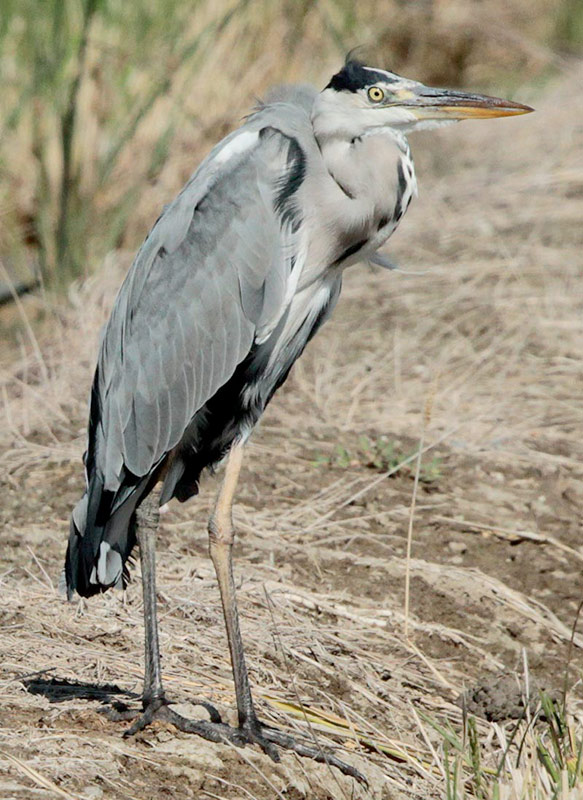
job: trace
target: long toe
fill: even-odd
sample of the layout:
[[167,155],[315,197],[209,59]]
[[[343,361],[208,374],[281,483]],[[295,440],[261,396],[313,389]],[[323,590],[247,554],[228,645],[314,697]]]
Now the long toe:
[[127,721],[133,719],[133,724],[124,732],[123,737],[128,738],[143,730],[155,721],[161,721],[172,725],[182,732],[195,734],[214,742],[229,742],[238,746],[244,746],[248,740],[244,733],[238,728],[234,728],[222,722],[220,714],[216,708],[204,700],[195,703],[203,706],[209,714],[210,721],[188,719],[174,711],[171,706],[165,698],[155,698],[147,702],[141,712],[127,708],[108,709],[107,718],[117,721]]
[[368,781],[363,774],[359,772],[356,768],[331,753],[326,751],[317,744],[309,745],[295,740],[295,738],[273,727],[267,726],[261,726],[263,739],[276,744],[282,748],[290,750],[301,756],[309,758],[321,763],[325,763],[329,765],[337,768],[343,773],[354,778],[365,785],[368,785]]
[[[106,715],[109,720],[117,722],[122,721],[133,721],[132,725],[123,734],[124,738],[130,737],[143,730],[156,720],[168,722],[181,730],[205,735],[206,725],[217,726],[217,730],[222,731],[230,726],[223,725],[219,711],[211,704],[206,701],[190,701],[195,705],[203,706],[209,715],[210,723],[200,721],[190,720],[180,715],[170,708],[170,702],[163,696],[145,701],[141,709],[128,707],[125,703],[116,702],[109,707],[99,709],[99,713]],[[214,741],[219,741],[219,737],[216,735],[212,737]]]
[[[209,721],[191,720],[180,715],[168,706],[163,709],[161,718],[173,725],[179,730],[186,733],[194,733],[208,740],[216,742],[230,742],[235,745],[242,746],[246,743],[246,739],[239,728],[234,728],[226,724],[219,721]],[[216,712],[217,717],[220,721],[220,715]]]
[[135,719],[140,713],[138,709],[132,708],[120,701],[116,701],[109,705],[97,709],[97,713],[104,715],[108,720],[116,722],[123,721],[130,721]]
[[290,750],[301,756],[310,758],[318,762],[325,763],[335,767],[345,774],[356,779],[368,786],[366,778],[353,766],[343,761],[331,753],[318,746],[317,741],[313,746],[295,740],[292,736],[283,732],[276,728],[263,724],[256,718],[244,724],[241,729],[245,734],[247,742],[258,744],[268,756],[277,762],[281,760],[276,745],[282,748]]

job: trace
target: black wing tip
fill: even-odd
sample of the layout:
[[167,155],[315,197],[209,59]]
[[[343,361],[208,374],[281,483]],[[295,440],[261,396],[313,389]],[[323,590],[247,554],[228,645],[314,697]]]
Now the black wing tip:
[[[65,559],[65,564],[59,580],[59,593],[70,601],[76,595],[87,598],[106,591],[110,586],[99,583],[96,579],[96,570],[101,542],[106,540],[108,526],[111,516],[103,511],[104,496],[112,493],[103,491],[102,480],[90,480],[87,492],[71,513],[68,544]],[[125,564],[131,552],[135,538],[133,534],[133,524],[130,519],[129,529],[125,538],[132,542],[126,553],[120,553],[123,566],[121,580],[123,587],[127,585],[129,578],[128,570]],[[111,497],[105,496],[105,503],[108,513],[111,507]]]
[[59,593],[69,601],[73,600],[75,594],[84,597],[89,597],[99,592],[99,587],[89,582],[84,557],[81,551],[82,535],[76,525],[72,515],[70,523],[70,532],[68,545],[65,558],[65,564],[59,580]]

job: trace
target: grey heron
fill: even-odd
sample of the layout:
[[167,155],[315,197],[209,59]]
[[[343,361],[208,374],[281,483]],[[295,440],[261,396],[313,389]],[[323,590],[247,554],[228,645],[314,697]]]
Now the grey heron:
[[[259,744],[274,760],[278,758],[276,744],[333,764],[356,776],[354,768],[259,721],[253,704],[238,619],[232,564],[233,527],[232,505],[246,440],[303,349],[332,312],[338,298],[345,268],[366,259],[391,267],[377,251],[393,233],[417,189],[407,133],[464,119],[510,116],[530,112],[529,106],[486,96],[433,88],[350,59],[321,92],[305,87],[282,87],[211,151],[176,198],[164,210],[141,247],[120,290],[103,336],[91,393],[87,451],[85,455],[86,491],[72,513],[65,569],[66,592],[87,597],[127,583],[129,557],[137,542],[141,558],[145,623],[145,670],[142,711],[126,734],[136,733],[157,717],[212,740]],[[159,506],[174,498],[185,501],[197,493],[200,473],[226,459],[224,478],[208,526],[210,555],[218,578],[236,691],[238,728],[223,723],[217,711],[208,705],[210,721],[190,721],[177,714],[166,699],[161,676],[156,609],[155,540]]]

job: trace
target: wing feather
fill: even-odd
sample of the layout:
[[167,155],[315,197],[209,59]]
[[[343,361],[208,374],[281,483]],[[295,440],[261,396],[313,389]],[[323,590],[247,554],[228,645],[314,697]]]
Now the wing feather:
[[[249,352],[259,331],[274,327],[283,314],[298,238],[277,210],[277,195],[288,166],[289,137],[270,128],[269,135],[261,136],[257,125],[255,130],[241,129],[216,149],[162,215],[143,244],[122,287],[103,338],[98,368],[101,417],[91,448],[105,488],[115,492],[127,471],[139,478],[147,475],[178,442],[194,415],[230,377]],[[230,146],[233,155],[224,155]]]

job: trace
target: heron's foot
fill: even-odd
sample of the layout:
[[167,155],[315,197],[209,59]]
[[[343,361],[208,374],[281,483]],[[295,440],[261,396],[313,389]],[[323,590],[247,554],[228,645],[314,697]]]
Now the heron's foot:
[[296,741],[292,736],[278,729],[262,723],[255,717],[245,723],[238,729],[244,734],[246,742],[257,744],[276,762],[280,760],[279,754],[275,745],[294,752],[301,756],[334,766],[343,773],[356,779],[364,784],[368,784],[367,780],[356,768],[315,744],[311,745]]
[[[189,720],[176,712],[170,707],[171,703],[163,696],[153,698],[144,702],[142,710],[134,709],[121,702],[114,703],[112,707],[101,710],[111,721],[135,721],[123,734],[124,738],[130,737],[143,730],[156,720],[168,722],[184,732],[195,733],[215,741],[221,741],[223,731],[235,730],[222,722],[221,715],[213,705],[205,701],[190,701],[202,706],[209,712],[210,721]],[[234,743],[244,743],[243,740]],[[208,737],[206,733],[212,734]]]
[[251,717],[239,727],[233,727],[223,722],[218,710],[207,701],[197,701],[196,705],[202,705],[208,712],[210,717],[209,721],[187,719],[173,710],[168,700],[164,697],[156,697],[146,702],[142,710],[131,709],[122,703],[117,703],[111,708],[104,710],[110,720],[117,721],[135,721],[123,734],[124,738],[130,737],[143,730],[156,720],[168,723],[185,733],[194,733],[208,740],[219,743],[229,742],[237,746],[248,744],[258,745],[273,760],[277,763],[280,759],[277,746],[294,752],[301,756],[336,767],[343,773],[367,784],[366,778],[354,767],[316,745],[309,745],[297,741],[291,736],[273,727],[261,723],[256,716]]

